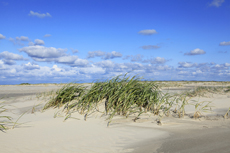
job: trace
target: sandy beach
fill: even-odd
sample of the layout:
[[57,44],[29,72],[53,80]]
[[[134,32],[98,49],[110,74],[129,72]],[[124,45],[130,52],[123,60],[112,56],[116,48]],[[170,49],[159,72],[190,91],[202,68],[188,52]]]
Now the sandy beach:
[[[0,92],[1,102],[4,102],[4,107],[8,110],[0,115],[10,115],[17,124],[12,130],[13,124],[9,124],[10,129],[0,133],[0,145],[2,153],[13,153],[17,152],[26,153],[82,153],[86,152],[93,153],[124,153],[128,152],[133,153],[175,153],[214,152],[230,152],[230,120],[223,117],[230,106],[230,96],[229,92],[224,94],[212,94],[209,96],[191,98],[190,101],[194,100],[199,101],[208,101],[212,102],[212,109],[206,113],[201,113],[205,116],[198,119],[191,118],[195,111],[194,106],[190,105],[186,106],[186,113],[185,117],[181,118],[170,116],[161,118],[161,126],[158,122],[159,116],[148,113],[142,114],[136,122],[133,121],[133,116],[126,118],[122,116],[115,116],[109,126],[107,127],[108,122],[105,115],[100,112],[90,115],[85,122],[84,116],[77,113],[71,114],[71,118],[65,119],[65,114],[61,109],[55,108],[42,111],[43,107],[55,91],[61,87],[60,85],[50,84],[46,85],[0,85]],[[195,87],[192,85],[182,85],[182,87],[164,87],[162,91],[172,93],[179,92],[185,89],[189,90]],[[18,121],[16,120],[24,113],[25,113]],[[89,87],[91,84],[84,84]]]

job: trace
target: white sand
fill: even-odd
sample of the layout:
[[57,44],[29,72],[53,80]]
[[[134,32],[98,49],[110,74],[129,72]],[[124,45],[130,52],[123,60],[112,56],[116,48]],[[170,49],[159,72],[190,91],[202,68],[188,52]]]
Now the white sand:
[[[214,105],[213,112],[205,115],[212,115],[209,121],[202,118],[197,120],[186,117],[182,118],[166,117],[162,118],[162,126],[157,125],[155,120],[159,117],[148,114],[143,114],[137,122],[133,122],[131,117],[127,119],[122,117],[115,117],[112,123],[107,127],[106,117],[99,114],[92,115],[87,118],[87,121],[84,121],[84,116],[77,113],[72,114],[72,117],[75,117],[79,119],[70,118],[64,122],[65,117],[58,116],[54,119],[54,115],[59,111],[62,116],[61,109],[49,109],[43,112],[40,111],[46,102],[43,98],[38,99],[36,95],[22,95],[28,93],[33,93],[45,91],[49,91],[53,89],[57,89],[57,86],[1,86],[0,93],[8,94],[9,95],[0,101],[5,101],[5,106],[9,111],[3,114],[13,116],[14,121],[24,112],[28,112],[22,116],[18,122],[21,125],[17,125],[14,129],[7,130],[6,133],[0,132],[0,144],[1,152],[6,153],[13,153],[17,152],[26,153],[31,153],[35,152],[40,153],[73,153],[96,152],[100,153],[135,152],[160,152],[168,149],[167,147],[163,147],[165,143],[169,144],[168,140],[173,140],[172,135],[180,133],[179,135],[188,134],[188,131],[197,130],[203,134],[202,130],[209,129],[217,129],[217,131],[224,127],[224,128],[229,130],[229,120],[217,115],[224,115],[230,106],[230,95],[214,95],[210,98],[192,98],[195,100],[204,101],[212,101],[212,105]],[[191,115],[194,113],[194,106],[186,106],[186,112]],[[185,140],[185,137],[181,136],[179,140]],[[180,149],[174,147],[174,151],[176,152]],[[35,113],[31,113],[35,105]],[[36,106],[37,104],[41,104],[42,105]]]

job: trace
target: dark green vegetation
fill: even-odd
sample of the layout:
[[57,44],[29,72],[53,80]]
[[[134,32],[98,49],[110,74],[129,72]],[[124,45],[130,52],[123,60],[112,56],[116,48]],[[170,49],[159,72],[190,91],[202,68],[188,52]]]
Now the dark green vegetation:
[[84,89],[83,87],[76,84],[69,84],[65,86],[57,92],[57,96],[52,99],[45,105],[44,109],[51,107],[59,107],[65,104],[64,110],[68,112],[73,111],[77,111],[85,115],[85,120],[89,114],[96,111],[99,111],[99,106],[104,106],[104,114],[109,115],[108,119],[112,119],[116,114],[125,116],[127,117],[131,114],[137,113],[137,117],[141,114],[145,112],[150,112],[156,115],[160,114],[159,113],[161,109],[165,114],[169,114],[170,109],[173,105],[175,103],[181,111],[180,112],[184,114],[184,107],[186,103],[185,97],[177,96],[171,96],[168,94],[163,94],[160,89],[156,82],[141,82],[139,77],[134,76],[132,77],[127,77],[127,74],[122,77],[121,75],[113,78],[109,80],[102,82],[98,82],[94,83],[92,87],[88,90]]
[[78,85],[76,85],[72,83],[71,83],[69,84],[68,84],[64,86],[59,90],[55,93],[57,94],[55,98],[54,96],[44,107],[44,109],[46,109],[50,107],[60,107],[69,102],[75,99],[79,99],[85,91],[85,87]]
[[[206,92],[217,93],[222,91],[228,92],[230,88],[229,87],[225,90],[223,90],[227,88],[221,87],[198,87],[193,91],[175,95],[164,93],[160,90],[159,82],[153,81],[141,81],[140,77],[132,76],[134,77],[128,77],[126,73],[123,77],[120,75],[109,80],[100,82],[100,81],[95,82],[90,89],[74,83],[67,84],[57,91],[56,96],[54,97],[45,105],[43,109],[47,109],[51,107],[59,107],[64,106],[64,111],[66,111],[69,116],[73,112],[77,111],[81,114],[84,114],[86,120],[91,113],[98,112],[103,109],[102,113],[105,115],[109,115],[107,119],[111,121],[114,115],[121,115],[127,117],[134,114],[135,118],[134,121],[143,113],[149,112],[155,115],[164,116],[168,116],[171,114],[177,117],[184,117],[185,113],[185,105],[195,105],[195,112],[193,116],[195,118],[201,117],[203,112],[210,110],[210,102],[198,102],[189,104],[190,97],[199,96],[203,96]],[[172,111],[172,107],[174,107],[174,111]]]
[[22,84],[18,84],[21,85],[32,85],[29,83],[20,83]]

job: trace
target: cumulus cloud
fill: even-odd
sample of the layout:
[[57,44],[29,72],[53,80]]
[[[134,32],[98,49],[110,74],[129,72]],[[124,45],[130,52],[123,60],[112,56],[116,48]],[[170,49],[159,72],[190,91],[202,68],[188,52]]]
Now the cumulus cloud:
[[41,18],[48,17],[52,17],[49,13],[45,13],[41,14],[37,12],[29,11],[31,12],[27,15],[31,16],[35,16]]
[[0,61],[0,70],[6,69],[6,68],[3,61],[1,59]]
[[50,37],[52,35],[50,34],[45,34],[44,37]]
[[80,59],[76,56],[71,56],[66,54],[67,49],[56,48],[52,47],[36,46],[27,46],[29,47],[24,47],[18,50],[21,52],[24,52],[34,60],[40,62],[53,62],[68,65],[72,67],[87,67],[89,63],[89,61],[84,59]]
[[184,62],[179,62],[178,65],[179,63],[179,68],[189,68],[197,66],[197,64],[196,63]]
[[224,64],[226,67],[230,67],[230,63],[226,63]]
[[96,56],[97,57],[101,57],[105,55],[105,52],[99,51],[89,51],[88,54],[87,58],[94,58]]
[[58,58],[57,58],[56,62],[66,64],[74,64],[75,62],[78,58],[77,56],[62,56]]
[[138,32],[139,34],[144,35],[152,35],[157,33],[155,29],[150,29],[146,30],[142,30]]
[[24,47],[18,50],[21,52],[24,52],[28,54],[28,56],[32,57],[33,58],[41,58],[39,59],[48,58],[55,58],[60,57],[66,55],[66,53],[64,53],[68,50],[66,49],[56,48],[52,47],[36,46],[27,46],[29,47]]
[[22,37],[16,37],[15,39],[10,37],[8,40],[10,41],[15,45],[19,45],[24,46],[23,42],[28,41],[29,41],[29,38],[25,36],[20,36]]
[[195,70],[197,71],[191,73],[194,75],[196,75],[204,73],[200,70]]
[[145,46],[141,46],[141,48],[146,50],[147,49],[157,49],[161,47],[158,45],[143,45]]
[[154,62],[158,64],[162,64],[166,62],[165,58],[157,57],[154,59]]
[[89,63],[88,60],[84,59],[79,59],[79,58],[75,60],[73,64],[70,64],[70,66],[75,67],[87,67]]
[[99,66],[103,68],[113,68],[115,66],[114,62],[113,62],[109,60],[105,60],[105,61],[98,62],[93,65],[95,65]]
[[83,68],[79,70],[81,71],[78,71],[83,74],[88,74],[86,75],[90,74],[92,75],[99,74],[104,74],[105,72],[105,70],[103,68],[93,65],[92,66],[87,68],[88,69]]
[[16,40],[21,41],[28,41],[29,39],[29,38],[25,36],[20,36],[22,37],[16,37]]
[[122,57],[122,54],[118,52],[114,51],[110,52],[112,53],[107,53],[104,58],[105,59],[110,59]]
[[29,42],[28,45],[29,46],[33,46],[36,45],[32,42]]
[[45,44],[43,40],[37,39],[35,39],[34,43],[35,41],[34,45],[44,45]]
[[195,49],[190,51],[191,52],[184,53],[184,55],[189,55],[190,56],[195,55],[199,55],[206,54],[206,52],[205,51],[198,48]]
[[218,7],[222,5],[222,3],[226,0],[213,0],[209,5],[209,6],[213,6]]
[[114,51],[113,51],[110,53],[108,53],[100,51],[91,51],[93,52],[89,51],[88,54],[87,58],[101,57],[103,59],[111,59],[115,58],[122,57],[122,54],[118,52]]
[[34,63],[32,63],[28,62],[28,63],[23,65],[24,69],[29,70],[40,69],[40,66]]
[[15,65],[17,63],[13,60],[9,60],[3,59],[4,64],[11,65]]
[[153,59],[144,60],[143,63],[147,63],[156,64],[163,64],[167,62],[169,60],[164,59],[166,58],[161,57],[157,57]]
[[225,46],[230,45],[230,41],[227,42],[223,41],[225,42],[220,42],[219,46]]
[[53,65],[52,69],[50,69],[56,71],[61,72],[59,71],[63,70],[56,65]]
[[4,37],[1,33],[0,35],[0,39],[5,39],[5,35]]
[[0,53],[0,58],[3,58],[7,60],[28,60],[26,59],[21,55],[16,54],[6,51],[2,51],[4,52]]

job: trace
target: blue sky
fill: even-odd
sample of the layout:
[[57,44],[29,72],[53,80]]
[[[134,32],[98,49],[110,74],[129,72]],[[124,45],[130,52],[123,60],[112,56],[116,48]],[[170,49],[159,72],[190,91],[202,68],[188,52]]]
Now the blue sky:
[[35,0],[0,0],[0,84],[16,84],[24,82],[35,83],[55,83],[75,81],[88,82],[98,79],[113,77],[128,72],[133,72],[130,74],[139,74],[148,80],[177,80],[230,81],[230,1],[226,0],[131,0]]

